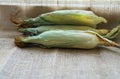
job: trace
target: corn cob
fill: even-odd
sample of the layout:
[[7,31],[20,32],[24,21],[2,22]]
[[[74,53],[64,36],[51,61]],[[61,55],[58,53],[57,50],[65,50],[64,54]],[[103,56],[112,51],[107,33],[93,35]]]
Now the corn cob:
[[43,25],[80,25],[93,27],[95,28],[97,24],[101,23],[101,22],[105,23],[107,22],[105,18],[101,17],[100,17],[96,15],[91,11],[79,10],[58,10],[60,11],[55,11],[47,13],[40,15],[39,16],[34,18],[30,18],[18,20],[16,19],[15,21],[15,18],[12,18],[12,21],[17,24],[21,27],[33,27]]
[[58,25],[54,26],[42,26],[34,28],[22,28],[18,30],[23,33],[25,35],[37,35],[45,31],[54,30],[89,30],[99,33],[100,35],[104,35],[108,33],[109,31],[106,29],[96,29],[91,27],[85,26],[72,26],[68,25],[70,26],[66,25]]
[[91,31],[84,31],[68,30],[67,31],[61,30],[56,30],[58,31],[53,30],[51,31],[47,31],[40,34],[40,35],[28,37],[16,37],[15,40],[15,44],[20,47],[30,46],[34,45],[32,46],[36,45],[34,46],[41,46],[47,48],[57,47],[64,48],[77,48],[86,49],[90,49],[94,48],[99,45],[110,46],[114,46],[119,47],[119,45],[114,42],[107,39],[103,37],[95,32]]

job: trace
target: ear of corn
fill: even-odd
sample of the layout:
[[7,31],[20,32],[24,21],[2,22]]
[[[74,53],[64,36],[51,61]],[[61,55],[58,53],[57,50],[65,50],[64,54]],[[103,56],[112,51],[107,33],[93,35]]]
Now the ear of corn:
[[106,29],[96,29],[91,27],[85,26],[72,26],[68,25],[70,26],[66,25],[58,25],[54,26],[42,26],[34,28],[22,28],[18,30],[21,32],[25,35],[31,35],[29,36],[37,35],[43,32],[51,30],[84,30],[82,31],[90,30],[95,32],[103,36],[108,39],[113,39],[119,35],[120,31],[120,25],[118,25],[118,26],[114,28],[110,31]]
[[26,35],[37,35],[45,31],[54,30],[89,30],[99,33],[100,35],[104,35],[108,33],[108,30],[106,29],[95,29],[91,27],[85,26],[77,26],[63,25],[58,25],[54,26],[42,26],[34,28],[22,28],[18,30]]
[[[34,27],[42,25],[75,25],[88,26],[93,27],[95,28],[97,24],[102,23],[102,22],[105,23],[107,22],[105,18],[101,17],[100,17],[96,15],[92,12],[91,11],[79,10],[58,10],[60,11],[55,11],[43,14],[35,18],[33,18],[23,19],[23,21],[19,23],[18,23],[20,27]],[[18,22],[20,21],[15,21]]]
[[55,47],[70,48],[76,48],[89,49],[94,48],[99,45],[113,46],[117,45],[117,44],[103,37],[95,32],[91,31],[84,31],[68,30],[67,31],[61,30],[56,30],[58,31],[53,30],[51,31],[47,31],[40,34],[36,36],[27,37],[19,39],[19,41],[17,40],[15,40],[15,44],[19,46],[20,47],[21,47],[21,43],[23,43],[22,45],[28,44],[30,43],[34,45],[41,45],[48,48]]

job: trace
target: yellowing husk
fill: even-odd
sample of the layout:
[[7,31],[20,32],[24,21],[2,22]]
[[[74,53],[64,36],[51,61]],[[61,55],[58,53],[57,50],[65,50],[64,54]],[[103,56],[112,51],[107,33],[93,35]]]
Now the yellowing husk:
[[50,31],[47,31],[40,34],[41,35],[27,37],[21,38],[19,38],[19,37],[15,39],[15,44],[20,47],[22,47],[28,44],[40,46],[48,48],[56,47],[65,48],[74,48],[89,49],[94,48],[99,45],[111,46],[115,46],[117,45],[116,43],[105,38],[95,32],[91,31],[84,31],[68,30],[67,31],[61,30],[54,30]]

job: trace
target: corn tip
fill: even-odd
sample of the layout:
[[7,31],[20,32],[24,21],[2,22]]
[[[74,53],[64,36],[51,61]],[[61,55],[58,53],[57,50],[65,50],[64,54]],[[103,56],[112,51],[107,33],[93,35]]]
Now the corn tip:
[[26,30],[23,28],[19,28],[18,31],[20,32],[24,32]]
[[107,23],[107,20],[105,18],[101,17],[103,23]]
[[18,36],[20,37],[15,37],[14,41],[15,45],[21,48],[22,48],[26,47],[25,43],[22,42],[22,39],[25,37],[22,36]]
[[15,24],[19,24],[23,22],[21,19],[17,19],[16,17],[11,16],[10,19],[11,22]]

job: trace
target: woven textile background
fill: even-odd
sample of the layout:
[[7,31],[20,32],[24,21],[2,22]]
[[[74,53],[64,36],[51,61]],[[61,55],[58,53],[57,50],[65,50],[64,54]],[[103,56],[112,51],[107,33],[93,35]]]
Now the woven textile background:
[[[120,49],[114,48],[98,48],[90,50],[72,49],[50,49],[34,48],[36,47],[30,48],[19,48],[14,45],[14,37],[20,34],[17,30],[17,27],[12,23],[11,22],[9,18],[11,14],[13,14],[19,11],[19,16],[22,17],[26,16],[30,17],[34,17],[37,16],[42,13],[60,9],[85,9],[92,10],[96,14],[100,16],[105,17],[108,21],[108,23],[104,25],[101,25],[101,28],[112,28],[119,24],[120,24],[120,1],[118,0],[0,0],[0,79],[119,79],[120,77]],[[120,44],[120,34],[115,40],[116,42]]]

